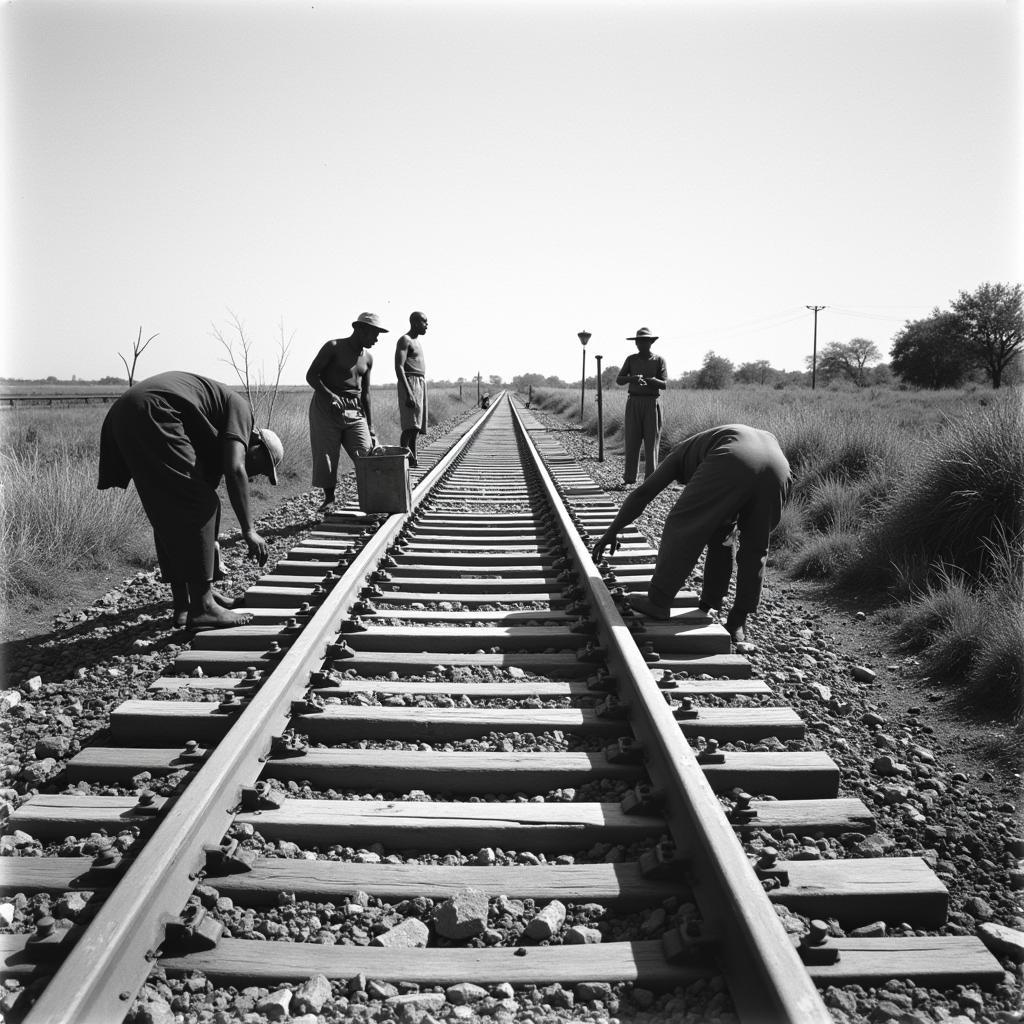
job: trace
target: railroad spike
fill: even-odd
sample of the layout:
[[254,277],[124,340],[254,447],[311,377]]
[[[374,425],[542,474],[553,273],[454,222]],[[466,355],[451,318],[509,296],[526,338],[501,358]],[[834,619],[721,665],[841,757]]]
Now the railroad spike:
[[163,956],[172,956],[211,950],[217,946],[224,930],[224,924],[212,917],[199,903],[187,906],[179,920],[167,922],[162,950]]
[[660,654],[655,650],[653,642],[645,642],[640,648],[640,652],[646,662],[651,663],[655,663],[661,660]]
[[235,714],[241,711],[245,705],[237,693],[229,693],[218,705],[214,711],[218,714]]
[[827,923],[817,919],[810,921],[809,930],[801,939],[797,952],[805,965],[830,965],[838,963],[840,958],[839,948],[830,941],[829,930]]
[[340,623],[339,632],[343,634],[350,633],[366,632],[368,627],[362,621],[358,614],[354,614],[349,618],[345,619]]
[[384,597],[384,592],[380,587],[373,585],[367,585],[362,589],[361,594],[364,599],[375,598],[380,599]]
[[237,839],[232,838],[219,846],[206,848],[204,852],[206,857],[205,873],[207,877],[245,873],[251,871],[257,858],[257,854],[255,850],[243,848]]
[[350,610],[352,616],[358,616],[376,614],[377,610],[375,606],[370,602],[361,598],[355,601]]
[[603,752],[606,759],[612,764],[638,764],[643,762],[644,756],[643,744],[629,737],[621,737],[613,744],[606,746]]
[[285,799],[285,794],[279,791],[271,789],[267,783],[260,781],[253,787],[243,787],[240,794],[241,810],[245,812],[251,812],[265,810],[275,810],[281,807]]
[[304,756],[308,753],[309,745],[305,736],[292,730],[285,730],[282,734],[272,737],[270,751],[270,759],[281,759]]
[[588,678],[586,684],[589,691],[609,693],[617,690],[618,683],[617,679],[609,674],[605,669],[601,668],[595,675]]
[[601,646],[590,641],[581,649],[577,650],[576,657],[578,661],[588,661],[602,663],[606,661],[607,657],[607,651]]
[[392,577],[386,570],[378,569],[370,573],[368,577],[369,581],[373,583],[391,582]]
[[154,790],[147,789],[138,794],[137,804],[131,809],[131,814],[146,816],[154,816],[159,815],[162,809],[162,802]]
[[757,812],[755,808],[750,807],[750,801],[754,798],[748,793],[738,788],[732,790],[730,794],[733,798],[735,802],[733,807],[729,814],[730,821],[735,822],[748,822],[756,818]]
[[644,783],[640,783],[624,795],[620,802],[620,808],[624,814],[650,814],[659,810],[664,806],[665,798],[665,790]]
[[92,861],[89,872],[109,873],[116,872],[120,875],[122,863],[122,855],[111,839],[105,838],[101,843],[99,848]]
[[699,717],[699,713],[698,709],[694,707],[692,699],[686,696],[682,697],[677,701],[673,698],[671,692],[666,691],[664,694],[665,699],[672,711],[674,718],[678,721],[688,721],[695,720]]
[[193,762],[198,762],[202,760],[206,757],[206,750],[199,745],[198,741],[191,739],[186,742],[182,751],[178,756],[176,760],[183,760]]
[[725,761],[725,753],[718,751],[719,741],[713,737],[706,737],[703,749],[698,753],[697,758],[698,763],[703,764],[723,764]]
[[609,695],[597,706],[596,711],[597,716],[603,719],[616,720],[623,720],[628,717],[629,709],[629,703],[624,701],[620,701],[618,697],[614,695]]
[[37,919],[34,932],[28,937],[25,950],[33,959],[48,960],[56,959],[62,956],[61,945],[69,930],[58,928],[54,918],[47,915]]
[[712,939],[704,934],[698,921],[692,919],[684,925],[666,932],[662,935],[662,947],[665,958],[668,962],[678,964],[689,963],[707,956],[713,945]]
[[789,885],[789,875],[787,870],[777,865],[778,852],[776,848],[769,846],[763,848],[760,855],[753,865],[756,874],[763,883],[770,881],[774,882],[771,888]]
[[686,874],[689,865],[679,854],[676,845],[669,841],[662,841],[642,854],[638,862],[641,873],[644,877],[654,880],[677,880]]
[[327,658],[332,659],[346,659],[354,657],[355,653],[343,639],[342,639],[328,645],[326,651]]
[[293,700],[291,703],[290,713],[292,716],[320,714],[324,712],[326,706],[322,698],[314,692],[310,692],[306,697]]

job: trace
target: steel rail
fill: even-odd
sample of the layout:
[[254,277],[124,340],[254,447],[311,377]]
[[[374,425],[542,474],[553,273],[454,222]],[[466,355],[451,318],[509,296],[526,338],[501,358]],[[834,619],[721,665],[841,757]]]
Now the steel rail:
[[194,888],[206,847],[218,845],[234,817],[241,787],[258,779],[272,737],[287,727],[291,700],[306,691],[310,671],[319,666],[345,612],[365,585],[365,579],[409,518],[501,404],[497,400],[418,483],[413,493],[411,512],[391,514],[352,562],[239,716],[228,735],[213,750],[183,794],[173,802],[123,876],[24,1019],[25,1024],[110,1024],[121,1019],[149,973],[167,921],[177,918]]
[[540,480],[552,506],[568,554],[589,597],[606,651],[609,672],[618,679],[620,698],[628,700],[630,724],[644,750],[646,766],[653,785],[664,791],[667,823],[687,871],[704,924],[703,938],[711,944],[717,961],[727,979],[732,1000],[744,1024],[831,1024],[832,1020],[814,984],[782,926],[679,725],[668,706],[572,520],[551,475],[511,399],[514,420],[535,463]]

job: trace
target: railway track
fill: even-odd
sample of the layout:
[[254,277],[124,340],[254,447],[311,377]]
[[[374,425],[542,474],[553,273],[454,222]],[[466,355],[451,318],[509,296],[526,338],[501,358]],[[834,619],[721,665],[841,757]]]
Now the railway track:
[[[586,540],[604,529],[616,508],[529,414],[504,398],[466,427],[447,453],[417,473],[411,514],[368,517],[348,508],[328,517],[245,595],[253,624],[199,635],[144,701],[128,701],[111,712],[109,735],[68,762],[68,779],[109,786],[120,795],[37,795],[20,807],[7,823],[55,849],[66,836],[103,836],[94,857],[49,856],[5,860],[2,884],[7,893],[95,892],[96,912],[67,931],[45,916],[32,935],[0,935],[6,973],[40,989],[28,1022],[106,1022],[122,1019],[155,963],[171,974],[198,971],[224,985],[299,983],[314,974],[420,984],[627,982],[654,990],[722,976],[741,1021],[827,1022],[818,987],[911,977],[925,985],[998,984],[1003,969],[975,937],[930,935],[946,918],[946,890],[924,862],[915,858],[823,859],[818,848],[827,837],[873,830],[872,814],[859,800],[839,797],[839,771],[825,752],[800,749],[805,726],[730,648],[727,633],[682,592],[670,623],[646,623],[630,615],[626,595],[646,589],[655,554],[638,531],[629,531],[615,556],[595,567]],[[223,901],[258,910],[300,900],[350,910],[370,899],[395,908],[388,924],[349,941],[261,942],[234,936]],[[910,938],[833,938],[824,921],[848,928],[879,919],[911,923],[919,932]],[[512,943],[486,924],[497,900],[536,911]],[[610,928],[568,927],[580,905],[659,925]],[[811,921],[798,943],[783,929],[773,901]],[[787,838],[801,840],[805,853],[784,861],[773,850]],[[253,833],[293,855],[254,856]],[[165,796],[144,787],[162,778]]]

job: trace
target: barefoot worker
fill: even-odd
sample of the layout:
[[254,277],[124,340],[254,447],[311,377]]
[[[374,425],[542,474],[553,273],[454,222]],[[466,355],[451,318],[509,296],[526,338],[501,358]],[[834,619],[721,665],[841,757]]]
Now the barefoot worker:
[[325,342],[307,370],[306,380],[314,392],[309,408],[310,439],[312,452],[312,485],[324,489],[324,499],[319,509],[324,512],[334,503],[341,446],[351,458],[366,456],[375,447],[370,400],[370,378],[373,362],[369,349],[376,343],[380,334],[387,332],[375,314],[363,312],[352,324],[353,332],[349,337]]
[[719,609],[728,590],[733,566],[734,531],[738,530],[736,595],[725,624],[734,641],[743,641],[746,616],[758,609],[770,533],[777,525],[791,485],[790,467],[774,435],[740,424],[723,425],[695,434],[674,447],[652,476],[627,497],[612,523],[592,549],[595,561],[601,558],[606,547],[614,554],[618,534],[638,517],[649,502],[672,482],[686,485],[665,520],[655,568],[646,597],[632,597],[632,608],[651,618],[668,619],[673,599],[693,569],[703,549],[707,548],[699,607],[704,611]]
[[396,346],[395,363],[401,429],[400,444],[410,450],[409,465],[416,468],[416,444],[418,434],[427,432],[428,400],[425,378],[425,360],[422,343],[418,339],[427,332],[428,318],[420,311],[410,314],[410,330],[399,338]]
[[658,339],[650,330],[644,327],[628,340],[634,341],[638,351],[627,356],[616,379],[618,385],[629,384],[624,418],[625,454],[623,486],[635,484],[637,477],[641,444],[644,450],[645,478],[649,477],[657,467],[662,419],[659,394],[667,385],[667,371],[664,359],[651,353],[652,343]]
[[263,565],[268,557],[267,542],[255,531],[250,517],[248,479],[262,473],[275,485],[283,453],[281,442],[271,430],[255,428],[253,414],[246,400],[222,384],[188,372],[165,372],[137,383],[120,396],[107,413],[101,431],[98,488],[126,487],[132,479],[153,529],[156,549],[162,574],[171,585],[176,626],[215,628],[247,624],[253,616],[229,610],[233,603],[212,586],[218,568],[217,545],[221,504],[216,489],[222,476],[250,555]]

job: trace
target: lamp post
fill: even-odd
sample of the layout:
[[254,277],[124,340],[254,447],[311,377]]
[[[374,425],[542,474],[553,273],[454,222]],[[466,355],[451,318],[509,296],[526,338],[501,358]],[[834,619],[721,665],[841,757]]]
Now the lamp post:
[[582,355],[583,359],[582,364],[581,389],[580,420],[582,425],[583,421],[584,407],[585,381],[585,360],[586,346],[591,337],[590,332],[582,331],[577,334],[582,346]]
[[603,428],[603,405],[601,361],[603,357],[599,354],[595,354],[595,358],[597,363],[597,406],[598,428],[598,461],[603,463],[604,459]]

